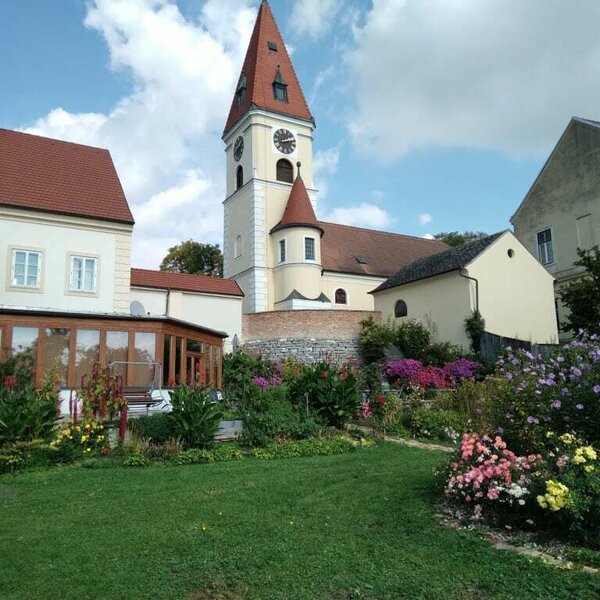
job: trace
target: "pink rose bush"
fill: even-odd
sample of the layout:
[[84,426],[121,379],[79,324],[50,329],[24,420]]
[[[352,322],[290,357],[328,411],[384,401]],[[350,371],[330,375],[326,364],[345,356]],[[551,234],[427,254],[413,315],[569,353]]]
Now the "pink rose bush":
[[520,506],[525,505],[532,481],[532,471],[542,459],[541,455],[518,456],[507,448],[506,444],[500,436],[469,434],[465,433],[462,437],[457,458],[451,465],[450,474],[445,487],[445,495],[464,505],[475,519],[480,519],[486,507],[494,508]]

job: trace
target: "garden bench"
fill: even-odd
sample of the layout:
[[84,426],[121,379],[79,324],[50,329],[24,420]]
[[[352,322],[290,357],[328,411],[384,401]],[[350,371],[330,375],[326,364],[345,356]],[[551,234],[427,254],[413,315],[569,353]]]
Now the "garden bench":
[[163,402],[163,398],[154,398],[152,395],[152,389],[147,386],[128,386],[123,388],[123,397],[129,407],[136,407],[145,406],[147,412],[150,407]]

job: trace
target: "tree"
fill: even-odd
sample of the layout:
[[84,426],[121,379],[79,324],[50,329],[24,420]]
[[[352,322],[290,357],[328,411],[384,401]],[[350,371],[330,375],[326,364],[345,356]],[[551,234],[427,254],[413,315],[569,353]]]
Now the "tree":
[[478,232],[466,231],[461,233],[457,231],[450,232],[442,232],[434,235],[435,240],[440,240],[452,247],[460,246],[468,242],[487,237],[488,234],[484,232]]
[[178,245],[171,247],[160,265],[160,270],[165,271],[203,275],[214,277],[223,277],[223,256],[218,244],[214,245],[210,244],[203,244],[190,239]]
[[576,333],[581,329],[590,333],[600,333],[600,249],[595,246],[589,250],[576,249],[579,259],[574,262],[574,266],[585,267],[586,273],[579,279],[569,284],[558,292],[562,301],[570,313],[563,324],[566,330],[571,330]]

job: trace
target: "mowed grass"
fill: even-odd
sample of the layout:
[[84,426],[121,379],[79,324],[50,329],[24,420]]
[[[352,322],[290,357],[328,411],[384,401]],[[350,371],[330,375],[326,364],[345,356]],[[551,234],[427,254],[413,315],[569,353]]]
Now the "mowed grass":
[[477,535],[447,529],[436,522],[432,469],[448,458],[442,454],[385,444],[346,455],[273,461],[251,460],[184,467],[160,466],[139,470],[114,467],[102,469],[65,468],[0,477],[0,597],[4,599],[215,599],[313,599],[490,598],[600,598],[600,576],[558,570],[541,562],[494,549]]

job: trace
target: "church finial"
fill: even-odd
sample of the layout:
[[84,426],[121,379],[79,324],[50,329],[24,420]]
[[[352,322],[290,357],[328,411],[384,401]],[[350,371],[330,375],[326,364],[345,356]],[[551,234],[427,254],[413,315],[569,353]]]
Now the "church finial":
[[300,167],[301,169],[301,163],[299,160],[296,164],[298,171],[296,176],[301,178]]

